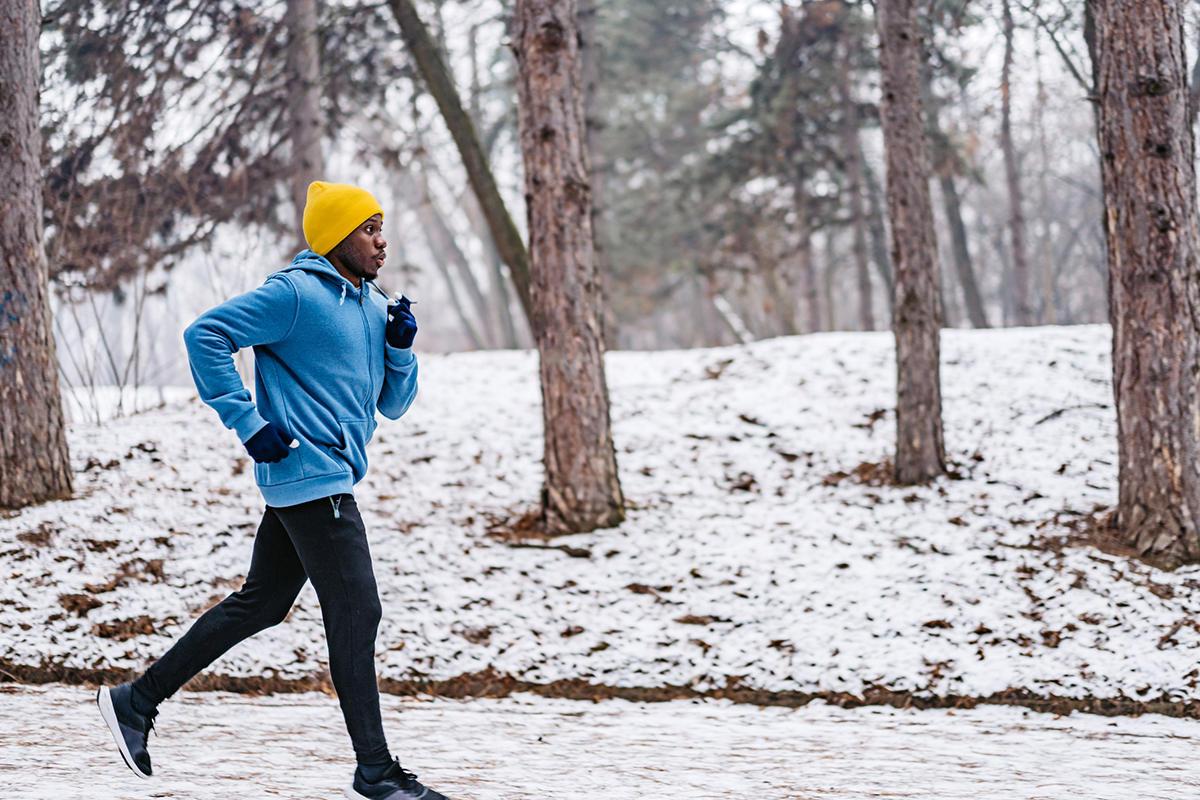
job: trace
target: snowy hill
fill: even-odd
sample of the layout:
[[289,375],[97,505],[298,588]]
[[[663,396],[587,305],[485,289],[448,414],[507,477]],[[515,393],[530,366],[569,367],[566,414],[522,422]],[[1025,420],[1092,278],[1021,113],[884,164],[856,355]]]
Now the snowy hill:
[[[877,480],[894,444],[894,369],[891,334],[828,334],[766,341],[738,348],[608,355],[615,442],[630,514],[621,528],[548,541],[508,541],[488,530],[514,523],[539,494],[541,442],[536,357],[528,352],[488,352],[421,357],[421,391],[412,411],[399,422],[383,421],[370,447],[372,470],[357,492],[370,535],[385,612],[378,643],[380,676],[391,681],[447,680],[487,670],[535,685],[570,679],[612,687],[687,686],[704,692],[734,685],[773,692],[913,692],[920,696],[987,696],[1010,690],[1067,698],[1197,699],[1198,568],[1166,574],[1082,546],[1060,547],[1067,525],[1116,500],[1116,450],[1106,326],[971,332],[947,330],[942,338],[945,439],[955,475],[925,487],[893,487]],[[243,449],[211,411],[195,400],[70,433],[78,497],[0,518],[0,668],[30,675],[141,667],[165,650],[196,615],[241,583],[261,505]],[[326,667],[316,596],[307,587],[288,621],[235,649],[211,668],[218,675],[309,679]]]

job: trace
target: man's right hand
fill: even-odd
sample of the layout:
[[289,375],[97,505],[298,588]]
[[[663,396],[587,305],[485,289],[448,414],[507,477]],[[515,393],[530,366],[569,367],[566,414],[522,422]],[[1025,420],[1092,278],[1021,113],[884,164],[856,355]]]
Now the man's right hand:
[[256,463],[277,463],[289,455],[289,445],[293,440],[292,436],[269,421],[265,426],[244,443],[246,450]]

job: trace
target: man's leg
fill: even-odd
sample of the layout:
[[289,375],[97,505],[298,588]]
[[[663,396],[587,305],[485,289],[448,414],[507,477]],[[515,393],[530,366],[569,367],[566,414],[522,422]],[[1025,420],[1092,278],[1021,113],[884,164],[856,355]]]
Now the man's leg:
[[257,533],[250,566],[244,586],[208,611],[159,659],[134,684],[133,704],[142,713],[147,705],[152,709],[172,695],[185,683],[238,643],[255,634],[284,620],[306,579],[305,571],[284,526],[277,515],[278,510],[267,507]]
[[382,724],[375,661],[375,642],[381,609],[364,526],[352,495],[340,495],[286,508],[274,509],[286,529],[320,601],[329,655],[330,672],[359,764],[368,767],[386,767],[391,761]]
[[284,619],[305,580],[305,573],[285,529],[272,509],[268,508],[259,527],[249,571],[243,587],[203,615],[177,643],[133,684],[124,683],[115,687],[101,686],[97,694],[98,707],[126,764],[140,777],[150,777],[152,773],[147,741],[159,704],[195,675],[240,641]]

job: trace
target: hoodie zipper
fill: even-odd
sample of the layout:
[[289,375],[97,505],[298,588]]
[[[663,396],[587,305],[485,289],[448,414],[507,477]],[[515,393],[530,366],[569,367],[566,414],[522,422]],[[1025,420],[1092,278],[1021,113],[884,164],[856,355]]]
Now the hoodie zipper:
[[358,296],[358,303],[360,311],[360,317],[363,327],[364,335],[367,345],[367,354],[368,392],[363,404],[364,412],[369,412],[371,395],[373,388],[373,361],[369,320],[363,305],[363,297],[369,284],[364,279],[360,284]]

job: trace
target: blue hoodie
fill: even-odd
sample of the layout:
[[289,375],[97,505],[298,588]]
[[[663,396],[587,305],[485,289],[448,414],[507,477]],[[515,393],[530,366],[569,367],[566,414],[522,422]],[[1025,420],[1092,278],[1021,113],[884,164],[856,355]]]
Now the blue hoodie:
[[[299,444],[281,462],[255,464],[255,479],[268,506],[284,507],[347,492],[367,473],[365,447],[376,427],[375,409],[396,420],[409,408],[417,390],[417,363],[411,348],[397,349],[386,342],[387,301],[382,291],[366,280],[358,289],[339,274],[329,261],[309,250],[299,253],[290,266],[269,276],[261,287],[229,300],[201,315],[184,333],[191,369],[201,398],[216,410],[222,422],[246,442],[270,421],[296,438]],[[249,345],[255,348],[255,404],[238,374],[231,354]]]

